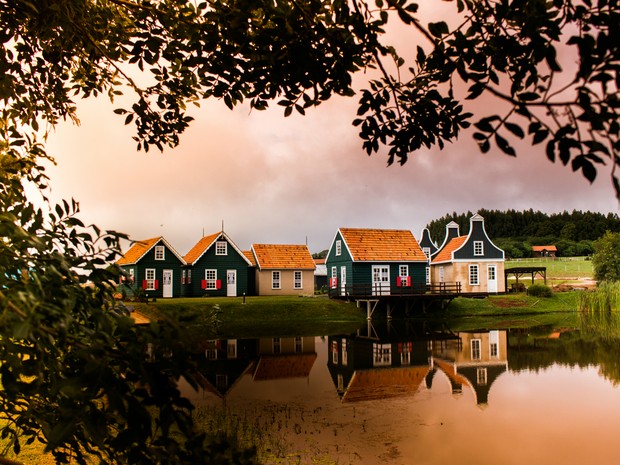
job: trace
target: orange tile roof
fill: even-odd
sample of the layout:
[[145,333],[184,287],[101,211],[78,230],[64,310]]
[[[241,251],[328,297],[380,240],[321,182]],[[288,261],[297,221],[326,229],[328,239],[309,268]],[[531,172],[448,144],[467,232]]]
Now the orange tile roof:
[[448,244],[435,255],[432,260],[432,263],[439,262],[452,261],[452,253],[460,247],[464,243],[468,236],[461,236],[452,239]]
[[340,228],[339,230],[354,261],[426,261],[427,259],[411,231],[405,230],[371,229],[357,228]]
[[251,250],[249,251],[243,251],[244,256],[251,262],[252,266],[256,266],[257,264],[253,254]]
[[256,367],[253,377],[253,381],[258,381],[293,378],[307,378],[318,356],[315,352],[310,354],[280,355],[262,355]]
[[140,241],[136,241],[123,256],[117,262],[118,265],[130,265],[134,264],[138,261],[158,242],[162,239],[162,236],[157,237]]
[[555,245],[548,245],[546,246],[532,246],[532,251],[545,251],[543,250],[552,251],[557,251],[557,249]]
[[201,257],[208,248],[213,244],[216,239],[220,236],[221,232],[216,233],[208,236],[205,236],[199,240],[197,244],[185,255],[184,259],[188,264],[192,264]]
[[315,263],[306,245],[291,245],[269,244],[253,244],[252,249],[256,258],[256,262],[260,269],[302,269],[315,270]]
[[393,367],[385,368],[379,368],[355,371],[342,399],[343,402],[353,402],[415,395],[430,369],[428,365],[422,366]]

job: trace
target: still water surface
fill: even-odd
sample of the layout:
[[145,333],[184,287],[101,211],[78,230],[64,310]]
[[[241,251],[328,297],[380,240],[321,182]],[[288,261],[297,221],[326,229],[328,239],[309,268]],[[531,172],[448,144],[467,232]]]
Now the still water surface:
[[230,417],[260,437],[272,463],[407,464],[551,464],[617,463],[620,437],[620,347],[617,340],[606,339],[571,328],[542,327],[525,329],[454,331],[447,326],[431,328],[424,322],[395,322],[361,328],[356,334],[291,338],[226,339],[206,341],[201,349],[201,391],[195,392],[185,386],[185,394],[219,421]]

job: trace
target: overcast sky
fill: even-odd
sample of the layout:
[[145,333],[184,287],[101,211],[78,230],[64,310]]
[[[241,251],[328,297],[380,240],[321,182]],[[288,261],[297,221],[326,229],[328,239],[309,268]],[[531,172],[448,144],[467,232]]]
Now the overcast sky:
[[357,98],[335,98],[302,116],[284,118],[280,106],[265,112],[250,112],[247,106],[230,111],[219,101],[206,102],[191,113],[196,119],[181,137],[181,146],[164,151],[138,152],[132,138],[134,126],[124,126],[123,118],[112,113],[114,107],[104,98],[79,101],[78,114],[82,125],[60,124],[50,138],[47,151],[55,157],[58,165],[49,169],[54,198],[74,198],[80,202],[82,220],[126,233],[136,240],[163,235],[183,256],[205,234],[224,229],[240,248],[248,250],[252,243],[308,244],[311,253],[328,248],[338,227],[398,228],[410,229],[417,238],[425,224],[447,213],[493,209],[535,209],[550,213],[576,209],[604,212],[619,212],[607,167],[602,170],[593,185],[567,167],[547,161],[543,147],[517,146],[518,158],[509,157],[495,149],[482,155],[469,135],[463,134],[457,142],[444,148],[415,152],[404,166],[387,167],[385,155],[366,156],[352,120],[356,117]]

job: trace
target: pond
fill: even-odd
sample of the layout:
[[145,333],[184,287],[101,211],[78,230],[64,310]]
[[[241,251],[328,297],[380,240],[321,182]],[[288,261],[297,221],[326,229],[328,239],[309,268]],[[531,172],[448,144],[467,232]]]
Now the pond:
[[184,393],[192,399],[205,421],[257,441],[264,463],[411,464],[445,464],[451,462],[485,464],[561,463],[565,464],[614,463],[617,459],[616,443],[620,429],[620,340],[570,327],[548,326],[457,331],[448,324],[411,320],[367,324],[355,333],[333,336],[208,340],[200,347],[201,389],[197,392],[183,384]]

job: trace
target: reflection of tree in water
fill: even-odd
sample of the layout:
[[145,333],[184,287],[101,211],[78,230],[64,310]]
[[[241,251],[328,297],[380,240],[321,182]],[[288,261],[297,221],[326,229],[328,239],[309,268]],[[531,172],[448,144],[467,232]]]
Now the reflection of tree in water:
[[[599,374],[616,385],[620,384],[620,331],[618,327],[619,316],[611,315],[616,322],[599,323],[581,318],[581,329],[573,328],[567,328],[559,330],[548,326],[522,329],[514,329],[509,331],[508,345],[508,360],[509,370],[514,371],[528,370],[537,371],[556,365],[584,368],[595,366],[599,367]],[[615,330],[611,330],[614,324]]]

